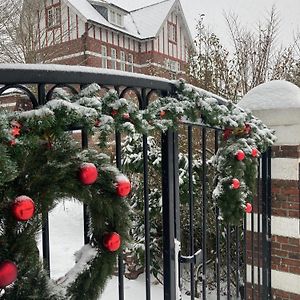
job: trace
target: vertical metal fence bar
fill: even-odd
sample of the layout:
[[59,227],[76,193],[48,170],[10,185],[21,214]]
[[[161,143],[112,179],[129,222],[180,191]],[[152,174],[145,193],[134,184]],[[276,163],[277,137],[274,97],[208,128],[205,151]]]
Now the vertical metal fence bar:
[[[193,129],[191,125],[189,125],[188,128],[188,163],[189,185],[189,222],[190,220],[189,227],[189,232],[190,230],[189,237],[189,254],[190,256],[194,255],[194,207],[193,186],[193,133]],[[190,263],[190,281],[191,279],[190,286],[190,295],[191,300],[194,300],[195,296],[195,282],[194,265],[194,261],[193,259]]]
[[240,294],[239,290],[240,286],[240,237],[239,226],[236,226],[236,230],[235,228],[236,234],[236,269],[236,298],[239,299]]
[[255,290],[254,273],[254,215],[252,211],[251,216],[251,285],[252,295],[252,299],[254,299]]
[[268,186],[267,179],[267,154],[266,152],[262,154],[262,180],[261,178],[262,186],[262,299],[268,299],[268,251],[267,230],[267,196],[267,184]]
[[[49,276],[50,276],[50,246],[49,225],[49,219],[48,212],[44,213],[43,213],[42,217],[43,221],[42,230],[42,239],[43,259],[43,266]],[[38,84],[38,104],[40,105],[44,105],[46,101],[46,96],[45,85],[43,84]]]
[[[86,204],[84,204],[83,207],[83,213],[84,231],[84,244],[88,244],[90,240],[89,239],[89,216],[88,209]],[[82,129],[81,138],[82,145],[82,149],[87,149],[88,147],[88,133],[86,129]]]
[[[121,250],[118,257],[118,280],[119,296],[119,300],[124,300],[124,270],[123,255],[122,248]],[[116,165],[118,169],[121,169],[121,134],[118,132],[117,131],[115,135],[116,149]]]
[[206,248],[207,226],[207,203],[206,192],[207,194],[206,183],[207,172],[206,163],[206,129],[204,126],[202,129],[202,259],[203,266],[202,273],[202,299],[206,299],[207,274],[206,265],[207,252]]
[[227,299],[230,300],[231,298],[231,275],[230,277],[231,271],[231,258],[230,254],[231,246],[231,239],[230,235],[231,227],[230,225],[226,225],[226,254],[227,276]]
[[245,213],[243,223],[243,252],[244,270],[244,299],[247,299],[247,242],[248,244],[247,235],[247,216]]
[[[145,262],[146,268],[145,267],[146,290],[146,300],[151,300],[151,288],[150,265],[150,220],[149,197],[149,184],[148,174],[149,170],[148,161],[148,148],[147,135],[143,135],[143,168],[144,190],[144,211],[145,233]],[[142,89],[141,109],[145,109],[147,105],[147,100],[146,89]]]
[[260,168],[261,164],[260,163],[260,158],[258,161],[258,168],[257,175],[258,173],[257,186],[257,250],[258,248],[257,255],[257,267],[258,272],[257,276],[258,280],[258,297],[260,297],[261,293],[261,247],[261,240],[260,242],[261,236],[261,207],[260,209],[261,204],[260,185],[260,176],[261,176],[260,172]]
[[[220,293],[221,289],[220,284],[220,266],[221,262],[220,243],[220,219],[219,221],[220,212],[218,204],[216,202],[216,220],[215,218],[216,226],[216,274],[217,300],[220,300]],[[219,135],[217,130],[215,130],[215,153],[217,152],[219,143]]]
[[149,197],[148,174],[148,148],[147,137],[145,134],[143,137],[143,167],[144,189],[144,211],[145,233],[145,260],[146,270],[145,268],[146,276],[146,300],[150,300],[151,298],[151,289],[150,266],[150,226],[149,203]]
[[267,235],[268,241],[268,261],[267,265],[268,271],[268,299],[272,299],[271,277],[271,257],[272,259],[271,252],[271,246],[272,240],[271,225],[272,205],[272,199],[271,188],[272,190],[271,183],[272,185],[271,178],[271,158],[272,154],[271,147],[269,147],[267,153],[267,167],[268,165],[267,174],[267,225],[268,237]]
[[162,134],[162,141],[161,145],[162,151],[162,191],[163,213],[163,256],[164,278],[164,300],[176,299],[176,276],[175,251],[175,237],[174,214],[174,197],[175,199],[174,190],[174,156],[173,148],[174,146],[173,133],[169,130]]

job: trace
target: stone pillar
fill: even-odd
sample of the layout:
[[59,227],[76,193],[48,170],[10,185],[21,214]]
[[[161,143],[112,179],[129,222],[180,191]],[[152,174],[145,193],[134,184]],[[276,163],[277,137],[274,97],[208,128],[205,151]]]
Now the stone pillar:
[[[290,83],[282,81],[274,81],[260,85],[253,89],[243,98],[239,104],[243,108],[251,110],[253,114],[263,121],[267,125],[275,130],[275,133],[278,138],[277,142],[272,148],[272,159],[271,163],[272,173],[272,216],[271,220],[272,244],[272,263],[271,279],[273,299],[284,300],[300,300],[300,223],[299,178],[300,170],[299,166],[300,162],[300,89],[296,86]],[[247,272],[248,274],[247,278],[251,280],[251,267],[248,260]],[[256,262],[254,282],[259,282],[256,275],[257,269],[257,260]],[[254,229],[257,225],[257,212],[254,218]],[[248,299],[252,299],[248,283]],[[251,229],[251,222],[248,222],[248,228]],[[257,242],[257,234],[256,237],[255,242]]]

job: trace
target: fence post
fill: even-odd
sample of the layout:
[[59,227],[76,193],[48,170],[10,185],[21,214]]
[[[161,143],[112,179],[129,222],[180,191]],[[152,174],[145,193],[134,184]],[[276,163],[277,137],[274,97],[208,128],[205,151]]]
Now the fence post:
[[164,277],[164,300],[171,300],[180,299],[179,284],[179,245],[180,247],[179,238],[179,209],[178,184],[176,178],[177,163],[178,159],[177,148],[177,138],[175,133],[170,130],[162,134],[162,192],[163,214],[163,255]]

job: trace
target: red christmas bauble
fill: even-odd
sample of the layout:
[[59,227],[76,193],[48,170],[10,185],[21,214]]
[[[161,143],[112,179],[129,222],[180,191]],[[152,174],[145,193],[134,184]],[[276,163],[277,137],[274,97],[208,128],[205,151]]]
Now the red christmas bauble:
[[127,120],[130,119],[130,114],[128,113],[124,113],[123,116],[123,118]]
[[121,244],[121,238],[119,234],[115,232],[111,232],[113,233],[108,233],[104,235],[103,240],[103,244],[106,249],[111,252],[117,251],[120,248]]
[[22,196],[17,197],[14,201],[12,205],[12,213],[15,219],[19,221],[27,221],[33,217],[35,209],[35,205],[32,199],[26,196],[22,195]]
[[234,178],[232,180],[232,184],[231,185],[233,189],[238,189],[240,186],[240,181],[238,179]]
[[240,161],[244,160],[245,156],[245,155],[244,151],[240,150],[238,150],[235,155],[236,159],[239,161]]
[[117,115],[118,111],[114,109],[111,111],[111,115],[113,116]]
[[251,126],[249,124],[245,124],[244,129],[244,133],[246,134],[250,134],[251,130]]
[[253,148],[251,152],[252,157],[256,158],[257,156],[258,158],[258,150],[255,148]]
[[0,288],[4,288],[12,283],[16,280],[18,271],[17,268],[16,264],[9,260],[4,260],[0,265]]
[[117,195],[120,197],[125,197],[130,193],[131,189],[131,185],[129,180],[126,176],[122,176],[119,178],[117,178],[116,191]]
[[251,203],[247,202],[246,204],[245,211],[247,213],[251,213],[252,211],[252,207]]
[[101,121],[98,119],[96,119],[94,125],[95,127],[99,127],[101,125]]
[[92,163],[83,163],[80,167],[79,174],[79,178],[81,182],[85,185],[90,185],[94,183],[97,179],[98,175],[98,172],[96,166]]
[[161,112],[160,110],[160,117],[163,118],[166,114],[166,112],[162,110]]
[[223,139],[226,140],[230,137],[232,133],[232,129],[228,129],[228,128],[224,130],[223,135]]

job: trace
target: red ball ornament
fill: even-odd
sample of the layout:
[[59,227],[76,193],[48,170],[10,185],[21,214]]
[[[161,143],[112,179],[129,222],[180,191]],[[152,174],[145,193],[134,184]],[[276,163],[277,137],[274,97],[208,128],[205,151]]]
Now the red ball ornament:
[[27,221],[33,217],[35,209],[35,205],[32,199],[26,196],[23,195],[16,198],[15,199],[12,205],[12,213],[15,219],[19,221]]
[[162,110],[161,112],[160,110],[160,117],[163,118],[166,114],[166,112]]
[[247,213],[251,213],[252,211],[252,207],[251,203],[247,202],[246,204],[245,211]]
[[239,161],[240,161],[244,160],[245,156],[245,155],[244,151],[240,150],[238,150],[235,155],[236,159]]
[[223,135],[223,139],[226,140],[230,137],[232,133],[232,129],[228,129],[228,128],[224,130]]
[[97,179],[98,175],[98,172],[96,166],[92,163],[83,163],[80,167],[79,174],[79,178],[81,182],[85,185],[90,185],[94,183]]
[[103,244],[106,249],[111,252],[115,252],[116,251],[120,248],[121,244],[121,238],[119,234],[115,232],[111,232],[113,233],[108,233],[104,235],[103,240]]
[[238,179],[234,178],[233,177],[231,187],[234,189],[238,189],[240,186],[240,181]]
[[253,148],[251,152],[252,157],[256,158],[257,156],[258,158],[258,150],[255,148]]
[[130,114],[128,113],[124,113],[123,116],[123,118],[127,120],[130,119]]
[[118,111],[114,109],[111,111],[111,115],[113,116],[117,115]]
[[11,134],[15,137],[19,136],[20,135],[21,125],[20,123],[14,120],[11,123],[12,131],[11,129]]
[[245,124],[244,129],[244,133],[246,134],[250,134],[251,130],[251,126],[249,124]]
[[130,193],[131,189],[131,185],[129,179],[125,176],[119,176],[119,178],[117,178],[116,191],[117,195],[120,197],[125,197]]
[[16,264],[9,260],[4,260],[0,265],[0,288],[4,288],[12,283],[16,280],[18,271],[17,268]]

